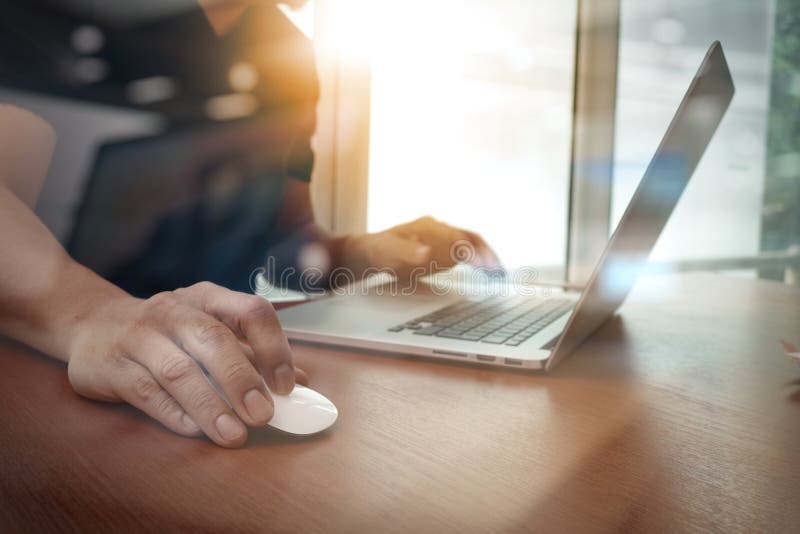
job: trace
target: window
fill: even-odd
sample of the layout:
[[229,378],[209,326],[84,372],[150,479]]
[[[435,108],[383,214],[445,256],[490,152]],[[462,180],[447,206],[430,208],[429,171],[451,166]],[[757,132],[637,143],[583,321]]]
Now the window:
[[493,246],[509,266],[534,265],[550,268],[549,273],[562,277],[566,250],[576,12],[576,1],[505,0],[373,2],[364,0],[336,3],[336,17],[343,30],[344,60],[360,55],[370,66],[370,98],[367,230],[374,231],[429,214],[449,223],[479,231]]
[[764,211],[768,142],[770,95],[775,13],[775,1],[725,0],[621,0],[616,118],[615,167],[612,197],[612,230],[618,221],[686,88],[710,43],[716,39],[722,42],[736,87],[736,95],[719,129],[653,252],[652,259],[664,261],[755,257],[762,248],[762,215]]
[[[488,0],[384,3],[365,0],[317,0],[317,46],[337,49],[336,91],[324,90],[331,56],[322,51],[323,96],[336,93],[338,121],[321,120],[319,137],[334,138],[333,185],[316,184],[338,196],[338,217],[330,217],[334,229],[375,231],[426,214],[481,232],[509,266],[536,265],[549,280],[569,274],[571,282],[584,282],[589,273],[575,267],[591,267],[622,214],[711,41],[721,40],[738,90],[728,112],[655,248],[652,259],[682,269],[741,270],[790,281],[800,267],[800,120],[800,52],[796,45],[800,19],[794,0],[597,0]],[[613,156],[605,177],[571,170],[573,137],[590,158]],[[573,107],[580,104],[588,97],[590,127],[573,129]],[[341,212],[361,213],[352,224],[341,224]],[[609,88],[608,98],[599,96],[597,84]],[[325,131],[327,122],[337,122],[334,134]],[[363,173],[352,187],[353,168]]]

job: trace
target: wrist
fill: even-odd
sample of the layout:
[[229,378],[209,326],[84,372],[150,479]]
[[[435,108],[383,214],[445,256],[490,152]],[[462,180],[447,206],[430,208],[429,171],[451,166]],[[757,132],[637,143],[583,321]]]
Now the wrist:
[[364,252],[361,242],[362,234],[349,234],[339,238],[340,240],[338,246],[336,260],[334,263],[335,266],[348,269],[355,275],[357,279],[360,279],[364,272],[370,265],[369,261]]
[[331,257],[331,264],[335,270],[335,268],[351,268],[351,261],[352,235],[346,234],[347,235],[338,236],[331,238],[329,249]]
[[57,278],[53,291],[47,298],[50,304],[45,307],[46,310],[41,319],[44,334],[42,347],[36,347],[54,357],[63,361],[68,362],[76,347],[80,344],[99,327],[107,329],[114,316],[108,310],[123,303],[134,302],[136,299],[124,291],[78,263],[70,260]]

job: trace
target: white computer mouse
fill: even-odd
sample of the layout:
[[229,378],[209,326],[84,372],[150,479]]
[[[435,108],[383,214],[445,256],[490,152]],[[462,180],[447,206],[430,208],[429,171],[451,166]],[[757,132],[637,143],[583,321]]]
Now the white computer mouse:
[[327,398],[314,390],[297,384],[289,395],[277,395],[269,391],[274,403],[274,414],[268,425],[288,433],[299,435],[308,435],[320,432],[332,426],[338,417],[338,411],[335,405]]

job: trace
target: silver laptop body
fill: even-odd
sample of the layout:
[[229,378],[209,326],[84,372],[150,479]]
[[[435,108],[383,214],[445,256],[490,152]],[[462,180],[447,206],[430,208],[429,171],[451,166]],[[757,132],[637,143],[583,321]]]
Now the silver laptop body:
[[280,321],[290,340],[531,370],[549,369],[573,350],[612,316],[627,296],[718,126],[734,94],[734,87],[721,45],[715,41],[710,47],[675,114],[659,146],[583,291],[565,291],[512,285],[441,283],[435,277],[409,292],[392,284],[355,285],[337,291],[331,296],[279,311]]

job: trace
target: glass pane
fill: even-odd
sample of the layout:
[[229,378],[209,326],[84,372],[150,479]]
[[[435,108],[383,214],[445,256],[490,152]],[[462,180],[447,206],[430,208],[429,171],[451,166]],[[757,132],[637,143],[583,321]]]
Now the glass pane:
[[800,38],[800,3],[796,0],[776,0],[775,24],[770,97],[770,103],[767,148],[767,170],[763,203],[761,244],[763,251],[785,251],[794,258],[794,274],[781,271],[780,267],[760,270],[760,276],[799,282],[800,259]]
[[369,42],[372,78],[368,230],[379,230],[426,214],[482,233],[509,268],[528,264],[552,268],[546,274],[559,276],[564,267],[566,245],[576,2],[559,0],[475,0],[461,1],[381,3]]
[[622,0],[621,5],[621,25],[615,149],[615,169],[612,208],[612,230],[620,218],[675,110],[710,43],[715,40],[721,41],[729,63],[736,88],[734,100],[655,248],[652,258],[659,260],[726,258],[755,255],[760,251],[762,203],[765,182],[766,150],[774,12],[774,1],[730,0]]

